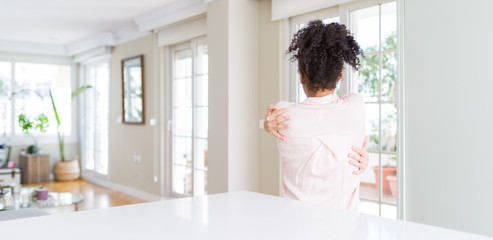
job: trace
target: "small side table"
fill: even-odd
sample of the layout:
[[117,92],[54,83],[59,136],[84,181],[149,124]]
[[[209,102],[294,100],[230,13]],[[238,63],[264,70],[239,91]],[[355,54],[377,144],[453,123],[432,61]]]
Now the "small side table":
[[48,154],[21,154],[20,158],[21,180],[22,184],[30,184],[34,183],[47,182],[49,181],[50,165],[50,158]]

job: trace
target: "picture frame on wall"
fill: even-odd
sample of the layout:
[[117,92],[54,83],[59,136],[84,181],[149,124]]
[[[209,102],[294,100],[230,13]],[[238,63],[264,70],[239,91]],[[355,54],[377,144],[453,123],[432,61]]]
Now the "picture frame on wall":
[[122,122],[125,124],[145,124],[144,91],[144,74],[143,55],[138,55],[140,56],[136,56],[124,59],[121,61],[122,73]]

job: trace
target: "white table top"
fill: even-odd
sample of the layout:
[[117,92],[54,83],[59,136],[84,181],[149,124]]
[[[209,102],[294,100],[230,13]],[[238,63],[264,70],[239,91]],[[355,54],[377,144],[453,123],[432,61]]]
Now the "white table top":
[[0,228],[4,230],[1,239],[70,239],[74,240],[103,239],[242,239],[254,240],[259,239],[412,239],[424,240],[429,239],[466,239],[470,240],[491,239],[486,237],[420,224],[366,215],[267,195],[244,191],[212,195],[200,197],[169,200],[102,209],[5,221],[0,222]]

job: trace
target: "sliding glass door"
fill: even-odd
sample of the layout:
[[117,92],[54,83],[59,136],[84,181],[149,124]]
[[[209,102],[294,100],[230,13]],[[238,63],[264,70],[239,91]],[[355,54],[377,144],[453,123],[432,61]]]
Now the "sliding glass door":
[[397,216],[397,159],[397,87],[397,60],[396,56],[397,42],[397,31],[396,2],[383,2],[379,4],[375,4],[349,11],[349,26],[354,35],[364,52],[365,56],[361,61],[359,72],[350,72],[349,77],[350,91],[360,94],[365,99],[366,111],[366,134],[369,139],[368,150],[370,157],[369,169],[361,176],[361,184],[360,195],[362,203],[358,210],[367,213],[394,218]]
[[83,67],[83,85],[90,85],[93,87],[86,91],[81,95],[83,100],[82,105],[81,123],[82,141],[82,151],[83,165],[84,169],[102,175],[107,175],[109,170],[109,152],[108,145],[109,131],[108,127],[109,123],[109,67],[107,62],[97,64],[87,65]]
[[169,149],[171,149],[171,194],[178,197],[185,196],[199,196],[207,194],[207,160],[208,138],[208,62],[207,45],[204,38],[200,38],[187,43],[175,46],[170,49],[171,59],[171,112],[170,125],[171,145]]

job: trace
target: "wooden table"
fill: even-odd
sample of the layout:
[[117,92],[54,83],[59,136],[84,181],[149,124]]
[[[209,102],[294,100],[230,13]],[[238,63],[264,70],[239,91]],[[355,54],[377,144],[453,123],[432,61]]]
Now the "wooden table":
[[65,239],[69,238],[73,240],[100,239],[217,239],[246,239],[250,240],[265,239],[363,239],[390,239],[395,240],[412,239],[483,240],[492,238],[415,223],[372,216],[336,209],[321,205],[311,204],[257,193],[242,191],[198,197],[169,200],[78,212],[7,221],[3,221],[1,225],[3,230],[2,239],[40,239],[40,236],[52,239]]

